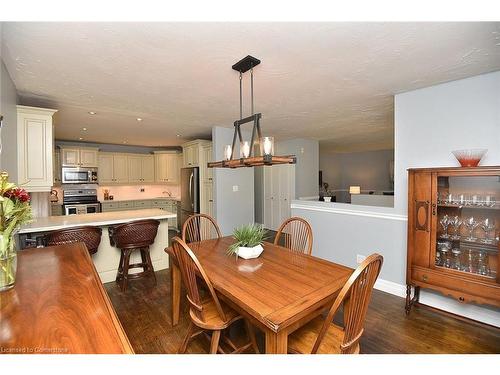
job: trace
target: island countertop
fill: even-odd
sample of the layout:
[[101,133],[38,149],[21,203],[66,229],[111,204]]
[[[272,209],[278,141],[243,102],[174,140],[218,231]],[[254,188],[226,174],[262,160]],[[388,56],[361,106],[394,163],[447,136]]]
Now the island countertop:
[[80,243],[30,249],[18,252],[18,267],[16,285],[10,290],[2,292],[0,300],[0,353],[8,354],[23,353],[35,354],[80,353],[133,353],[133,350],[108,297],[100,281],[86,247]]
[[19,232],[20,234],[29,233],[43,232],[87,225],[96,226],[106,226],[119,224],[137,220],[150,219],[163,220],[176,217],[176,214],[160,209],[145,209],[141,210],[134,210],[96,213],[79,215],[52,216],[35,219],[32,223],[23,226]]

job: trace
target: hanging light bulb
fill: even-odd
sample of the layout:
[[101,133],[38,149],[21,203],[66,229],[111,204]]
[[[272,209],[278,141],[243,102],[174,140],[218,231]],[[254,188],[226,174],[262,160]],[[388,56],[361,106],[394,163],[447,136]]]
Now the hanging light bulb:
[[243,158],[248,158],[250,154],[250,143],[247,141],[243,141],[240,146],[240,156]]
[[230,145],[226,145],[224,148],[224,160],[228,161],[231,160],[232,152],[232,146]]

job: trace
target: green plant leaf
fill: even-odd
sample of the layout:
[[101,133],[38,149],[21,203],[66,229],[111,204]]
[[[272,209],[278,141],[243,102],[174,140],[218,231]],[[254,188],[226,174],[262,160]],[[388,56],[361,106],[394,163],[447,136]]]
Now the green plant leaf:
[[235,229],[233,232],[233,236],[237,241],[228,247],[227,254],[230,255],[235,255],[238,248],[241,247],[253,247],[261,244],[267,237],[267,230],[263,228],[263,226],[256,224],[248,224]]

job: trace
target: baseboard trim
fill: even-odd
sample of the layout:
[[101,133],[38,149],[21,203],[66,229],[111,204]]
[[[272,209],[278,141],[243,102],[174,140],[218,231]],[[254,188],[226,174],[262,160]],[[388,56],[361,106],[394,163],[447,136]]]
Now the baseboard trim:
[[[465,305],[458,302],[451,298],[439,295],[422,289],[419,304],[424,306],[428,306],[435,309],[448,313],[489,325],[491,326],[500,328],[500,311],[497,312],[492,309],[472,304]],[[386,280],[378,279],[373,288],[399,297],[406,298],[406,285],[400,284]]]

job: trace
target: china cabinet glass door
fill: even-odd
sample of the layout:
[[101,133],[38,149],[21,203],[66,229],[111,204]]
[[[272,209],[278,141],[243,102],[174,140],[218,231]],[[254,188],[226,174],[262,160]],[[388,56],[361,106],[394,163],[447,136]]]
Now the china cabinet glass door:
[[446,269],[450,271],[463,273],[486,280],[499,282],[498,271],[499,260],[500,198],[500,176],[482,176],[444,175],[438,174],[437,179],[437,209],[435,267],[439,269]]

